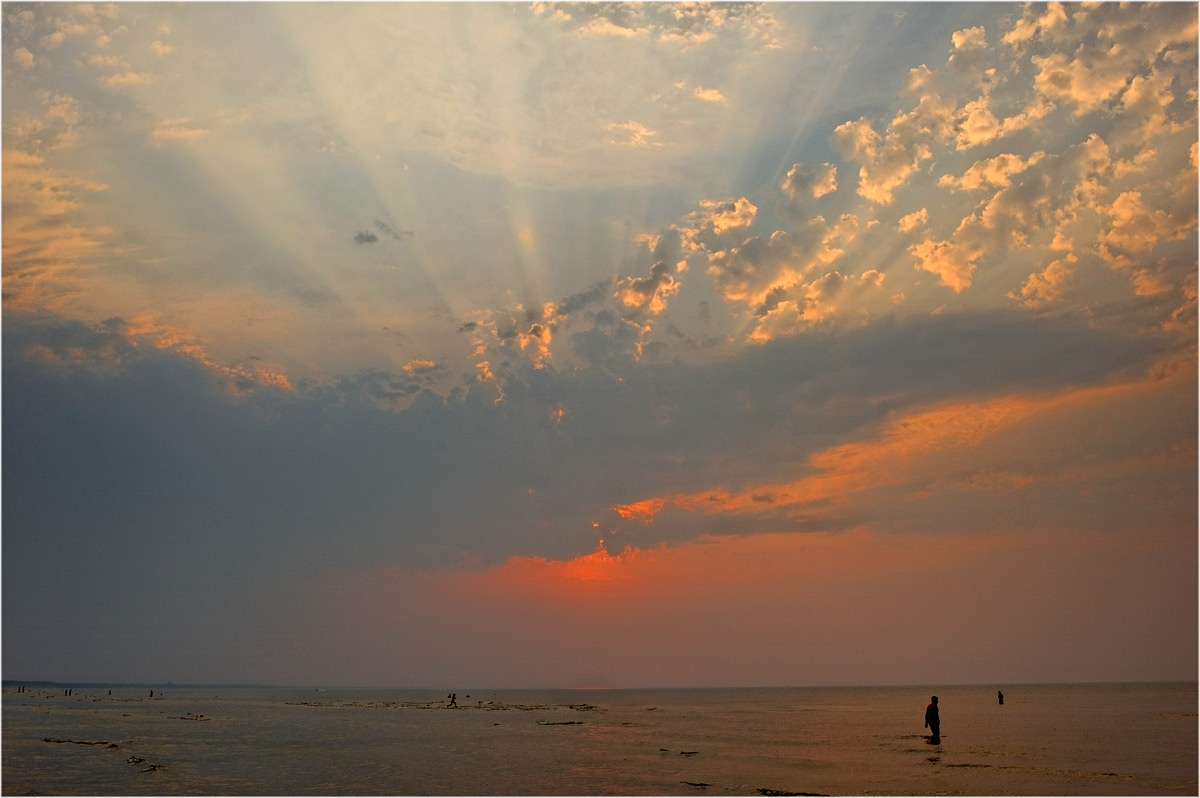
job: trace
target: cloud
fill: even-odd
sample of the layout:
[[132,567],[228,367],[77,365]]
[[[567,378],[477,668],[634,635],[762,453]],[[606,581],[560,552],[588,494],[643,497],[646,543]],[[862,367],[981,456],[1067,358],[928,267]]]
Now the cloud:
[[153,82],[155,78],[153,74],[143,71],[126,71],[121,73],[104,77],[100,79],[101,83],[110,88],[117,88],[127,86],[145,85]]
[[766,296],[763,303],[755,310],[756,322],[748,337],[750,341],[760,343],[780,337],[797,335],[815,326],[835,319],[842,310],[841,303],[865,290],[881,286],[885,276],[874,270],[867,270],[858,278],[847,277],[835,270],[826,273],[806,283],[802,282],[773,288]]
[[1156,469],[1187,454],[1176,449],[1162,428],[1156,434],[1153,453],[1132,446],[1098,471],[1078,458],[1095,446],[1085,418],[1106,416],[1116,408],[1161,402],[1172,405],[1183,398],[1179,391],[1187,381],[1186,370],[1177,373],[1170,389],[1156,377],[1103,386],[1069,389],[1047,395],[1011,395],[981,400],[955,401],[893,415],[874,435],[812,454],[801,469],[803,475],[792,481],[748,484],[734,488],[723,485],[693,493],[646,498],[625,506],[645,508],[636,518],[645,525],[672,505],[693,515],[727,517],[726,529],[740,518],[763,529],[801,529],[816,516],[835,526],[839,517],[844,523],[897,524],[909,514],[914,525],[927,515],[946,518],[962,493],[986,492],[996,498],[995,503],[974,505],[973,528],[1002,528],[1013,523],[1013,496],[1025,496],[1028,523],[1069,523],[1073,508],[1054,508],[1039,504],[1064,483],[1118,482],[1144,468]]
[[696,87],[693,93],[696,98],[704,102],[711,103],[723,103],[727,102],[727,98],[717,89],[713,88],[708,88]]
[[[776,340],[763,345],[753,357],[691,369],[611,360],[598,346],[627,327],[598,316],[594,328],[576,334],[575,350],[595,366],[571,371],[510,367],[506,377],[481,360],[480,383],[442,398],[421,387],[421,377],[434,374],[423,361],[393,375],[377,371],[323,385],[303,382],[289,389],[252,361],[230,367],[211,361],[185,333],[150,324],[113,321],[101,329],[6,313],[6,423],[27,425],[13,442],[12,456],[24,458],[36,444],[50,451],[82,445],[67,428],[55,433],[48,425],[63,413],[149,417],[168,405],[178,408],[128,441],[128,425],[95,425],[86,444],[101,462],[134,445],[149,456],[123,466],[122,487],[111,501],[145,517],[137,524],[153,530],[172,512],[201,525],[212,507],[223,507],[258,525],[284,489],[295,501],[258,536],[270,540],[286,532],[316,542],[347,513],[359,521],[357,554],[444,562],[465,550],[490,559],[541,549],[544,556],[567,556],[595,545],[590,525],[613,507],[661,495],[671,483],[703,491],[716,484],[768,484],[778,465],[826,448],[820,443],[881,422],[883,408],[914,407],[937,396],[1094,383],[1143,364],[1145,353],[1108,334],[1059,322],[1030,324],[1016,315],[980,319],[941,317],[920,323]],[[198,473],[161,486],[162,502],[141,507],[130,492],[147,483],[139,468],[159,468],[183,450],[191,452],[186,470]],[[70,470],[26,498],[31,512],[45,513],[59,491],[90,493],[88,472]],[[710,528],[623,529],[617,539],[634,545],[690,538]],[[781,430],[764,420],[782,408],[808,408],[791,422],[788,452],[776,451]],[[237,498],[194,504],[194,479],[214,490],[237,480]],[[226,430],[218,435],[206,424],[174,426],[179,412],[194,413]],[[727,451],[760,451],[760,456],[739,462],[702,453]],[[126,409],[112,404],[137,386],[137,404]],[[219,484],[199,473],[215,463],[222,463]],[[743,401],[762,408],[757,414],[729,413]],[[395,508],[405,507],[404,533],[397,532]],[[286,451],[284,471],[265,466]],[[545,529],[579,530],[547,538]],[[984,376],[974,367],[981,359],[991,366]],[[72,363],[96,368],[64,373]],[[227,462],[223,446],[243,459]],[[458,490],[464,482],[475,485],[468,496]],[[740,401],[728,386],[743,386]],[[607,371],[617,364],[620,381]]]
[[641,37],[669,45],[692,47],[723,38],[743,38],[759,47],[770,49],[781,46],[776,29],[776,21],[768,8],[759,3],[714,6],[610,4],[553,3],[539,2],[534,4],[535,12],[574,29],[578,35],[629,38]]
[[946,174],[939,181],[939,185],[962,190],[975,190],[987,187],[1005,187],[1011,185],[1011,177],[1024,171],[1046,155],[1042,152],[1035,152],[1026,159],[1011,153],[1006,153],[975,163],[959,178]]
[[46,91],[40,93],[38,100],[39,116],[27,111],[11,116],[5,127],[5,150],[18,150],[30,153],[43,154],[49,150],[71,146],[79,141],[81,123],[84,119],[84,114],[77,99],[70,95]]
[[1064,4],[1060,2],[1050,2],[1041,10],[1033,4],[1028,4],[1023,7],[1022,18],[1003,36],[1002,41],[1011,46],[1019,46],[1040,35],[1049,38],[1054,38],[1065,28],[1068,19]]
[[[253,647],[294,610],[373,658],[370,629],[394,620],[434,643],[441,664],[471,659],[438,633],[447,622],[487,632],[506,609],[544,608],[547,629],[603,655],[560,608],[596,610],[615,644],[638,601],[669,585],[678,621],[707,640],[688,605],[703,600],[703,623],[732,606],[769,617],[785,596],[793,623],[813,624],[822,570],[851,575],[857,550],[896,589],[931,578],[940,540],[977,576],[1003,555],[1019,573],[1108,537],[1090,577],[1119,575],[1131,555],[1186,570],[1177,552],[1194,544],[1196,252],[1195,9],[1184,4],[915,8],[849,14],[835,5],[416,5],[286,8],[39,6],[5,8],[4,259],[5,621],[18,617],[18,640],[42,641],[81,592],[148,609],[147,624],[188,634],[137,642],[97,608],[83,623],[113,668],[149,654],[193,662],[194,633],[238,651],[238,668],[265,668]],[[300,674],[313,629],[296,620],[273,667]],[[775,565],[770,589],[718,567],[733,556]],[[356,267],[395,242],[405,245],[385,270]],[[869,601],[848,622],[875,638]],[[405,607],[444,597],[435,619]],[[705,599],[689,579],[727,592]],[[1073,623],[1095,611],[1072,605]]]
[[375,220],[375,227],[386,235],[395,240],[403,242],[415,235],[414,231],[399,229],[393,225],[381,220]]
[[936,94],[925,94],[911,112],[898,114],[889,124],[885,133],[881,136],[867,117],[840,125],[832,132],[831,145],[847,159],[861,163],[857,193],[875,203],[885,205],[893,203],[894,193],[933,155],[929,143],[930,139],[942,140],[954,132],[953,108]]
[[837,166],[829,163],[818,165],[796,163],[788,171],[780,187],[787,200],[782,206],[784,212],[797,216],[807,213],[814,200],[831,194],[837,190]]
[[3,248],[4,262],[4,303],[9,310],[60,306],[82,291],[85,264],[105,247],[110,230],[89,226],[77,216],[88,195],[106,191],[106,185],[81,179],[47,166],[44,157],[6,149],[3,155],[3,180],[5,215]]
[[659,135],[657,131],[653,130],[634,120],[630,120],[622,123],[611,123],[606,127],[610,132],[615,131],[616,133],[611,140],[616,143],[632,147],[659,147],[664,145],[660,141],[651,141]]
[[1032,31],[1064,31],[1064,35],[1073,35],[1078,46],[1073,53],[1053,52],[1043,56],[1033,55],[1031,59],[1037,70],[1033,83],[1042,96],[1074,107],[1074,114],[1078,116],[1113,103],[1124,94],[1139,70],[1169,48],[1190,47],[1194,53],[1197,25],[1195,16],[1184,9],[1166,9],[1155,25],[1145,25],[1139,5],[1077,8],[1065,26],[1061,7],[1055,11],[1054,26],[1022,24],[1009,42],[1027,42],[1034,38]]
[[[708,250],[713,251],[719,250],[729,240],[739,241],[754,223],[759,209],[745,197],[729,201],[702,200],[699,204],[701,209],[689,213],[680,225],[672,225],[672,230],[677,233],[683,254],[690,255]],[[659,239],[660,245],[665,239]]]
[[1031,308],[1039,308],[1051,302],[1061,299],[1067,287],[1073,283],[1076,277],[1074,267],[1079,259],[1072,253],[1068,253],[1063,258],[1053,261],[1042,270],[1031,274],[1018,291],[1010,292],[1009,297]]
[[679,284],[674,275],[672,266],[661,261],[652,266],[648,275],[644,277],[632,277],[619,280],[616,285],[618,299],[625,310],[654,315],[660,314],[666,309],[667,299],[678,292]]
[[1099,237],[1098,241],[1100,254],[1114,267],[1123,268],[1132,264],[1129,256],[1147,253],[1155,248],[1161,241],[1182,238],[1193,227],[1190,221],[1180,226],[1162,209],[1147,207],[1139,191],[1127,191],[1121,193],[1112,203],[1103,209],[1109,220],[1109,224]]
[[981,25],[954,32],[951,37],[952,49],[947,64],[949,69],[978,81],[990,81],[994,75],[994,70],[985,67],[988,50],[986,28]]
[[211,130],[189,126],[190,119],[174,119],[172,120],[163,120],[156,125],[151,134],[151,140],[157,147],[169,142],[187,142],[196,140],[209,134]]
[[712,277],[721,296],[726,300],[756,306],[763,304],[771,293],[798,283],[813,270],[833,263],[845,253],[840,245],[853,239],[857,233],[857,218],[846,215],[830,226],[821,216],[813,218],[794,235],[778,229],[766,241],[756,236],[748,238],[739,246],[709,252],[707,274]]
[[105,330],[124,336],[136,347],[145,343],[157,349],[172,350],[194,360],[212,372],[231,394],[239,396],[263,386],[286,390],[292,390],[290,382],[284,373],[257,362],[258,358],[253,358],[241,363],[222,363],[208,353],[202,342],[191,333],[183,329],[164,324],[150,315],[143,315],[126,320],[112,319],[105,322]]
[[902,232],[907,233],[911,233],[927,223],[929,220],[929,213],[927,209],[923,208],[901,217],[897,224],[898,229]]
[[431,371],[437,368],[437,364],[433,361],[426,359],[416,359],[406,363],[403,367],[404,372],[411,376]]

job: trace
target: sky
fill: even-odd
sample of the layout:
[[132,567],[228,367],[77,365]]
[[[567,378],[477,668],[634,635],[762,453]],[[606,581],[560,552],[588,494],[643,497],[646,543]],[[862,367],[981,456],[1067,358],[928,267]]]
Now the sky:
[[3,362],[2,669],[4,679],[450,688],[846,685],[1191,680],[1197,677],[1197,8],[1195,4],[21,3],[3,3]]

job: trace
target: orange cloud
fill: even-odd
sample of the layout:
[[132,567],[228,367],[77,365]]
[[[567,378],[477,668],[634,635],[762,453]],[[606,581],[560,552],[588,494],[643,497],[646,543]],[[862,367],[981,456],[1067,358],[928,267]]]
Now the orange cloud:
[[1190,221],[1178,226],[1165,211],[1147,205],[1140,191],[1125,191],[1120,194],[1110,206],[1102,209],[1108,216],[1111,223],[1109,228],[1098,237],[1100,255],[1116,268],[1125,268],[1132,264],[1132,259],[1121,253],[1142,254],[1148,252],[1164,240],[1182,238],[1191,227]]
[[428,359],[418,359],[411,360],[402,367],[403,371],[410,376],[420,373],[428,372],[436,368],[437,364],[433,361]]
[[630,520],[638,520],[649,522],[662,510],[666,502],[666,498],[654,498],[617,506],[613,508],[622,518]]
[[982,160],[972,165],[959,179],[945,174],[939,181],[939,185],[965,190],[971,190],[989,187],[1005,187],[1011,185],[1011,176],[1022,172],[1035,164],[1044,157],[1045,153],[1039,151],[1034,153],[1026,160],[1018,155],[1007,153],[1001,154],[993,158]]
[[229,365],[220,362],[210,355],[195,336],[183,329],[160,323],[147,314],[129,318],[123,332],[134,347],[145,341],[158,349],[171,350],[191,358],[224,380],[229,391],[235,395],[240,395],[254,385],[292,390],[292,385],[285,374],[266,366],[246,362]]
[[971,286],[976,265],[976,261],[983,254],[979,248],[953,240],[940,240],[927,239],[909,247],[909,252],[918,259],[917,268],[937,275],[941,283],[959,293]]
[[[1004,444],[1005,436],[1022,435],[1042,424],[1059,427],[1061,418],[1078,417],[1122,403],[1133,403],[1196,370],[1176,363],[1170,376],[1114,385],[1069,390],[1052,396],[1007,396],[975,402],[954,402],[895,417],[873,438],[828,448],[809,457],[803,477],[788,481],[753,485],[737,491],[722,487],[685,494],[647,498],[615,509],[624,517],[650,523],[669,503],[688,511],[706,514],[755,514],[767,508],[800,511],[848,505],[869,491],[921,485],[907,488],[910,499],[929,495],[930,489],[998,492],[1025,488],[1038,481],[1039,476],[979,463],[992,457],[987,447]],[[1062,465],[1051,467],[1040,479],[1081,482],[1097,472]],[[964,472],[964,476],[947,481],[947,472]],[[1104,467],[1119,470],[1127,465],[1118,462]]]
[[1052,262],[1044,269],[1029,276],[1019,291],[1010,292],[1008,296],[1028,307],[1038,308],[1048,303],[1061,299],[1065,288],[1074,280],[1075,274],[1074,266],[1078,259],[1073,253],[1068,252],[1065,257]]
[[71,214],[82,207],[87,196],[105,190],[107,186],[91,181],[78,179],[48,167],[41,156],[9,149],[3,152],[4,233],[3,244],[5,304],[11,308],[40,307],[58,309],[85,290],[81,279],[87,260],[100,252],[111,229],[98,227],[86,228],[74,221]]

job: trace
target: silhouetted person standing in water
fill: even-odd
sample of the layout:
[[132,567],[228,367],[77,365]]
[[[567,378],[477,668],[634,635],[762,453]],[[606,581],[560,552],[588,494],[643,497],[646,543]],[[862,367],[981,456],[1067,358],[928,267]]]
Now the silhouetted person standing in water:
[[925,727],[929,728],[931,732],[929,742],[933,744],[940,744],[940,722],[938,706],[938,698],[936,695],[931,697],[931,701],[926,710],[925,715]]
[[1004,703],[1004,696],[1002,692],[1003,691],[998,691],[998,701],[999,705],[1003,705]]

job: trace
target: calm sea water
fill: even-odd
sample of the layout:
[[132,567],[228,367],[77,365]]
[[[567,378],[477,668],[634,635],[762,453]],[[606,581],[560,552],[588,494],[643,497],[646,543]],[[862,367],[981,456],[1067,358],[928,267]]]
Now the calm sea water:
[[142,795],[221,794],[248,795],[753,795],[765,794],[908,795],[1115,795],[1198,794],[1197,685],[1179,684],[1004,686],[1005,705],[998,705],[995,687],[938,687],[943,740],[935,746],[924,738],[923,715],[931,687],[565,691],[465,690],[458,692],[459,709],[447,709],[444,693],[431,691],[255,689],[165,689],[100,689],[3,691],[3,794]]

